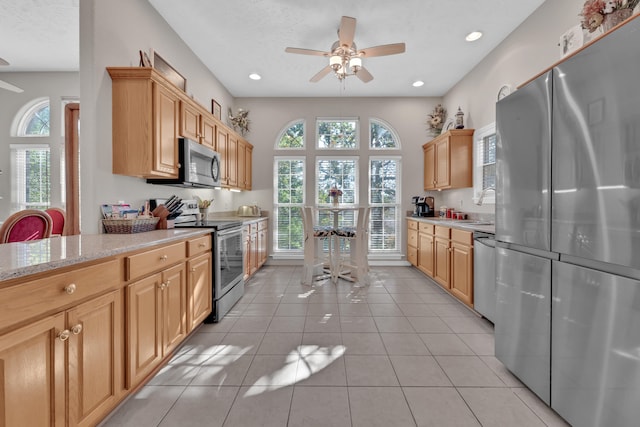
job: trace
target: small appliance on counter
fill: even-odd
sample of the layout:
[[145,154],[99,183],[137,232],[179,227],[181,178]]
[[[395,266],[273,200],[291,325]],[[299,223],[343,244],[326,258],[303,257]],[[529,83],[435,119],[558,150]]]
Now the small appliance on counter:
[[412,199],[412,205],[414,206],[412,216],[414,217],[418,217],[420,216],[419,211],[418,202],[421,197],[422,196],[413,196]]
[[416,204],[416,210],[418,214],[415,216],[426,217],[435,217],[434,204],[434,198],[430,196],[420,196]]

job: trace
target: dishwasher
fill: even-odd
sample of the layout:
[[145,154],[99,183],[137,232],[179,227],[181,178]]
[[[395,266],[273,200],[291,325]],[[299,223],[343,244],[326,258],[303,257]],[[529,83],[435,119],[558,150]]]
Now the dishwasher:
[[495,245],[495,238],[494,234],[476,231],[474,234],[474,310],[495,324],[496,300],[496,268]]

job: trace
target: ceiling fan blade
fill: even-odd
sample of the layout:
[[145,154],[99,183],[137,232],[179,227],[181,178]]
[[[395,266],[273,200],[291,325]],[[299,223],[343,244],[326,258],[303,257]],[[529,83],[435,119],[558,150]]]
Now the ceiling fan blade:
[[317,82],[320,80],[332,71],[332,69],[330,65],[328,65],[322,69],[310,79],[310,82]]
[[367,83],[372,80],[373,80],[373,76],[372,75],[366,68],[362,67],[356,74],[356,75],[362,82]]
[[303,48],[299,48],[287,47],[284,51],[288,53],[301,54],[307,55],[322,56],[328,56],[331,54],[328,52]]
[[24,90],[7,82],[0,80],[0,88],[4,89],[18,93],[20,93],[24,92]]
[[356,19],[348,16],[342,16],[341,23],[338,32],[339,40],[341,46],[345,46],[350,47],[353,43],[355,33],[356,23]]
[[393,44],[380,45],[373,47],[363,49],[358,51],[358,54],[367,57],[373,57],[391,55],[397,54],[405,52],[405,43],[397,43]]
[[9,62],[4,59],[0,57],[0,66],[8,66],[9,64]]

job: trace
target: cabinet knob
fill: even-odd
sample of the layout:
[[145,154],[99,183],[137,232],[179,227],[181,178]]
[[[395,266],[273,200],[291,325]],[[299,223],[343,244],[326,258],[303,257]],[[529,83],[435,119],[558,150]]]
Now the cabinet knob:
[[165,287],[169,287],[171,283],[170,280],[167,280],[165,284]]
[[197,271],[195,267],[193,267],[189,270],[192,272],[196,272]]
[[203,247],[202,248],[206,247],[206,244],[204,243],[199,243],[199,247]]
[[163,282],[158,286],[159,288],[159,289],[163,290],[168,286]]
[[163,255],[158,258],[162,261],[166,261],[168,258],[168,256],[167,255]]
[[68,294],[70,295],[74,293],[75,292],[77,288],[76,284],[72,283],[64,287],[64,291]]
[[59,340],[64,342],[65,341],[69,339],[70,335],[70,331],[66,329],[58,333],[57,337]]
[[176,165],[178,169],[182,167],[181,163],[177,163],[177,165]]
[[75,335],[77,335],[81,333],[83,329],[83,328],[82,324],[78,324],[74,326],[73,326],[71,330],[71,332]]

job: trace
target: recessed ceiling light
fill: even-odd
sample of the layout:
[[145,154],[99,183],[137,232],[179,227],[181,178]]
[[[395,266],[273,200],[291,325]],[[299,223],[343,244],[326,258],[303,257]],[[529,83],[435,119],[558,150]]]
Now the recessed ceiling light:
[[474,31],[470,33],[465,37],[465,40],[471,42],[471,41],[475,41],[479,39],[483,36],[483,33],[479,31]]
[[261,76],[260,75],[256,73],[253,73],[249,75],[249,78],[253,80],[260,80],[261,78]]
[[415,87],[420,87],[424,85],[424,82],[420,80],[416,80],[418,81],[413,82],[412,86]]

